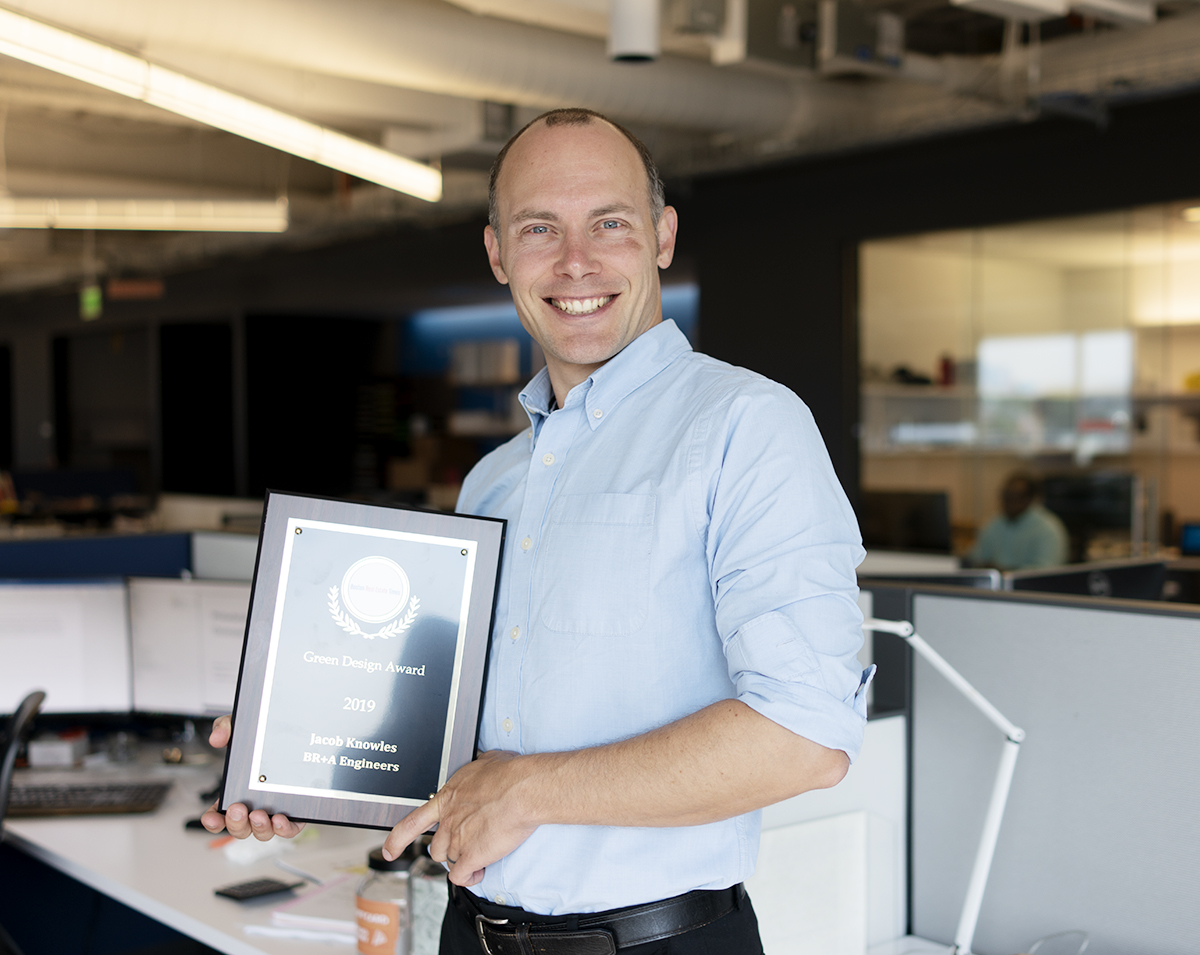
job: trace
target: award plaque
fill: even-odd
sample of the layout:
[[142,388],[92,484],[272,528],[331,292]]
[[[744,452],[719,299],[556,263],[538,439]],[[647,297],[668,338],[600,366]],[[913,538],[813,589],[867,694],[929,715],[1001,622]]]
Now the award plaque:
[[451,774],[473,759],[505,526],[502,520],[267,492],[220,808],[237,802],[300,820],[389,828],[436,792]]

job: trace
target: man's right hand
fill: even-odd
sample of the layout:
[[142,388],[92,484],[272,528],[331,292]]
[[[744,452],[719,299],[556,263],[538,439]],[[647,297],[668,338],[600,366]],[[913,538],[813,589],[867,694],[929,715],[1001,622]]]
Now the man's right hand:
[[[294,838],[304,827],[304,823],[295,823],[282,814],[269,815],[263,810],[249,811],[245,805],[240,803],[231,804],[223,815],[217,809],[217,802],[201,816],[201,822],[207,830],[215,834],[225,830],[231,835],[239,839],[244,839],[252,835],[260,841],[266,841],[277,835],[286,838]],[[215,721],[209,739],[209,744],[215,748],[223,748],[228,744],[231,734],[231,716],[222,716]]]

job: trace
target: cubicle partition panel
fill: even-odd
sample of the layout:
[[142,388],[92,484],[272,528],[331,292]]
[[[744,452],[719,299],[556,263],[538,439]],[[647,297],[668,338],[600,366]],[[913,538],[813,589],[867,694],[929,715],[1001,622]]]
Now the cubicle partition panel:
[[74,535],[59,538],[6,540],[0,543],[0,579],[50,579],[135,576],[179,577],[183,572],[191,572],[192,537],[188,532],[153,534],[98,534],[94,536]]
[[[1142,602],[920,589],[912,591],[911,610],[915,629],[1007,717],[1026,731],[975,937],[974,951],[990,955],[1026,951],[1033,940],[1059,930],[1084,929],[1090,937],[1089,955],[1182,955],[1195,952],[1200,932],[1200,757],[1200,692],[1200,609]],[[911,927],[915,935],[949,944],[953,938],[1003,743],[1003,736],[922,658],[913,667],[911,777]]]

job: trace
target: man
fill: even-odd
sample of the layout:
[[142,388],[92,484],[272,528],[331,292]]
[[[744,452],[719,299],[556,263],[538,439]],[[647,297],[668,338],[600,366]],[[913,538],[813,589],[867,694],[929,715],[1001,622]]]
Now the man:
[[[663,322],[658,271],[673,260],[677,221],[646,148],[618,126],[587,110],[556,110],[516,134],[496,160],[485,246],[496,279],[510,286],[521,321],[545,352],[546,365],[521,395],[532,427],[481,461],[465,481],[458,510],[509,520],[480,734],[481,755],[391,831],[384,848],[390,857],[436,823],[430,855],[448,864],[453,897],[442,931],[442,953],[490,952],[761,953],[756,921],[739,883],[753,872],[761,806],[840,781],[862,741],[867,677],[854,660],[861,641],[854,570],[862,555],[856,525],[809,412],[791,392],[758,376],[694,353],[672,322]],[[259,811],[249,816],[259,838],[292,823]]]
[[1039,483],[1031,473],[1018,471],[1010,475],[1001,489],[1002,514],[992,519],[984,529],[969,556],[969,562],[975,566],[995,567],[1002,570],[1013,570],[1057,566],[1065,563],[1068,555],[1068,534],[1060,519],[1036,501],[1039,495]]

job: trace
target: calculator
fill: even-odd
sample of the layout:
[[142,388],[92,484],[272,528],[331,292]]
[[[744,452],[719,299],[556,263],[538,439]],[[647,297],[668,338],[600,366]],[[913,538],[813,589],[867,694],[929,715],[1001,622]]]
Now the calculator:
[[277,893],[288,891],[302,886],[304,882],[287,883],[269,877],[255,880],[234,884],[214,890],[216,895],[227,897],[239,901],[243,901]]

